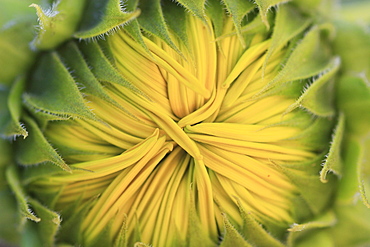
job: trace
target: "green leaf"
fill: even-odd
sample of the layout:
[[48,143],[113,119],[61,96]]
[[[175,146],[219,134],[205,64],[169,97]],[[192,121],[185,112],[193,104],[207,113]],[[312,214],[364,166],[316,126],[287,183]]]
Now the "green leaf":
[[284,3],[290,0],[255,0],[255,2],[258,6],[262,20],[269,29],[269,24],[267,18],[267,13],[270,8],[276,5]]
[[[328,195],[332,195],[336,185],[336,180],[334,179],[329,180],[327,183],[321,183],[319,173],[321,167],[319,164],[323,159],[325,155],[319,155],[313,159],[307,161],[303,163],[298,164],[294,164],[281,165],[281,171],[288,176],[290,180],[297,188],[300,196],[308,207],[308,209],[301,207],[295,206],[292,208],[294,212],[295,218],[301,220],[303,215],[316,215],[323,211],[329,204],[331,199]],[[300,205],[303,202],[297,201]],[[311,212],[303,212],[308,210]]]
[[107,225],[108,226],[105,226],[103,230],[99,232],[99,234],[95,237],[94,237],[93,241],[92,241],[87,244],[85,242],[84,246],[89,247],[94,247],[109,246],[113,246],[113,244],[111,234],[111,230],[114,219],[115,218],[112,218]]
[[163,14],[168,26],[171,30],[177,37],[177,38],[187,46],[188,46],[188,38],[186,22],[187,23],[186,17],[186,13],[184,9],[179,7],[176,3],[172,2],[168,2],[162,6],[163,10]]
[[339,204],[349,205],[353,203],[357,199],[359,191],[359,185],[358,175],[360,170],[359,168],[361,160],[360,156],[363,151],[360,141],[352,136],[347,136],[346,134],[343,144],[343,173],[344,175],[340,181],[338,187],[338,191],[337,200]]
[[145,31],[158,37],[168,44],[172,48],[180,54],[181,54],[178,48],[173,42],[166,23],[164,18],[160,0],[142,0],[139,7],[141,8],[142,12],[140,16],[138,17],[138,21],[140,25]]
[[199,18],[203,21],[205,21],[205,5],[206,1],[204,0],[175,0],[182,5],[194,15]]
[[[4,111],[4,114],[1,114],[0,123],[0,134],[6,137],[11,137],[22,136],[25,138],[27,137],[28,133],[22,123],[20,123],[20,119],[22,111],[22,106],[21,95],[24,89],[25,79],[24,77],[19,77],[13,84],[8,95],[1,96],[1,99],[5,101],[7,98],[7,101],[0,104],[6,108],[1,110]],[[2,94],[7,92],[1,90],[0,93]]]
[[6,174],[6,178],[8,182],[10,187],[14,193],[18,204],[18,207],[22,222],[24,223],[25,219],[29,219],[35,222],[39,222],[41,219],[34,214],[29,207],[29,202],[24,192],[21,184],[19,178],[16,168],[14,165],[7,167]]
[[219,246],[222,247],[236,246],[241,247],[252,247],[252,245],[246,241],[243,237],[232,225],[225,214],[224,213],[222,214],[224,221],[225,232],[222,240]]
[[24,116],[24,118],[26,125],[29,130],[29,136],[25,139],[17,141],[16,158],[17,162],[22,165],[33,165],[38,164],[49,161],[58,166],[67,172],[71,172],[71,169],[63,160],[48,142],[34,120],[28,116]]
[[36,48],[41,50],[52,49],[56,47],[66,40],[70,38],[77,28],[80,21],[83,10],[85,6],[85,0],[81,0],[77,1],[73,0],[62,0],[58,1],[54,1],[52,5],[45,9],[44,9],[39,5],[35,4],[31,4],[30,7],[35,7],[39,22],[39,30],[37,36],[33,41],[31,45]]
[[37,224],[36,226],[38,231],[39,237],[40,241],[41,239],[42,246],[50,246],[50,247],[54,246],[55,238],[60,226],[62,219],[61,221],[60,215],[53,211],[47,208],[41,204],[36,200],[32,199],[28,199],[32,207],[41,220]]
[[78,48],[75,42],[69,42],[58,50],[58,53],[67,67],[71,70],[75,81],[82,85],[83,89],[81,89],[81,92],[98,97],[98,98],[102,99],[118,108],[122,109],[122,106],[115,101],[107,95],[102,86],[91,71],[81,52]]
[[254,246],[259,246],[280,247],[284,247],[284,245],[278,240],[271,235],[264,229],[260,223],[256,221],[256,220],[250,212],[245,212],[239,202],[238,205],[243,221],[243,227],[241,231],[241,233],[244,237],[246,239]]
[[84,13],[79,30],[74,35],[74,37],[82,39],[91,38],[111,32],[116,30],[136,18],[140,15],[140,10],[135,10],[131,12],[124,12],[122,9],[120,0],[89,0],[85,9]]
[[29,81],[29,86],[26,92],[23,96],[24,102],[29,109],[36,114],[40,114],[50,118],[59,119],[78,118],[91,119],[96,120],[96,118],[90,110],[85,104],[84,100],[74,80],[69,72],[60,59],[56,52],[52,52],[50,53],[46,53],[42,56],[41,56]]
[[354,23],[340,21],[335,22],[336,32],[336,38],[334,39],[333,46],[335,52],[341,57],[342,61],[342,67],[343,71],[349,75],[359,75],[369,81],[370,75],[370,33],[366,29],[366,25],[362,26]]
[[350,246],[363,247],[370,245],[369,231],[370,233],[370,210],[359,201],[358,202],[352,203],[348,205],[336,205],[335,210],[338,221],[336,225],[328,229],[334,242],[334,247],[346,247]]
[[223,18],[220,18],[220,16],[224,15],[224,11],[223,6],[220,1],[216,0],[209,0],[208,2],[207,0],[207,5],[206,12],[207,10],[207,15],[211,20],[213,25],[215,36],[216,37],[218,37],[222,35],[223,29]]
[[[11,85],[18,75],[21,75],[25,73],[27,69],[31,66],[35,58],[36,53],[30,49],[29,44],[32,40],[34,36],[33,29],[34,23],[32,18],[27,18],[23,17],[22,19],[15,21],[11,21],[3,26],[0,27],[0,55],[1,53],[0,66],[1,70],[0,77],[0,85]],[[3,14],[3,8],[1,14]],[[2,4],[2,8],[4,7]]]
[[318,116],[323,117],[335,116],[334,98],[334,83],[333,79],[335,75],[339,68],[340,60],[338,58],[333,59],[329,69],[322,75],[311,84],[303,93],[296,102],[289,107],[286,111],[286,113],[290,112],[296,108],[301,107]]
[[328,70],[332,65],[330,60],[329,49],[321,36],[321,32],[324,27],[315,26],[307,33],[301,42],[299,42],[297,46],[291,54],[283,68],[276,77],[263,88],[255,97],[257,97],[265,93],[270,89],[280,87],[286,83],[293,81],[297,81],[311,77],[319,74],[323,72]]
[[275,24],[274,30],[272,36],[271,44],[266,55],[266,58],[263,67],[264,71],[268,61],[272,54],[277,51],[284,47],[290,40],[305,30],[312,21],[311,18],[308,18],[301,13],[297,8],[295,8],[289,4],[284,4],[277,9]]
[[[310,231],[334,226],[337,222],[337,219],[335,214],[332,210],[318,216],[312,220],[306,223],[300,224],[294,224],[287,230],[290,232],[288,238],[288,246],[293,247],[293,246],[297,246],[297,242],[302,241],[300,238],[304,238],[307,240],[305,241],[310,241],[310,238],[307,238],[305,235],[310,233]],[[312,244],[316,244],[317,243],[309,242]]]
[[[19,244],[19,239],[20,241],[21,235],[19,229],[19,213],[17,210],[18,205],[14,197],[14,193],[8,189],[2,188],[0,190],[0,203],[1,207],[0,216],[0,239],[4,241],[0,241],[1,244],[5,244],[4,247],[7,246],[4,242],[5,241],[16,245]],[[5,172],[1,171],[4,176],[5,176]],[[0,178],[3,179],[3,175]],[[1,181],[5,181],[5,179]]]
[[76,198],[76,200],[67,206],[63,208],[63,217],[65,218],[58,233],[58,239],[60,242],[73,243],[82,243],[81,225],[88,212],[96,201],[97,197],[94,197],[85,202],[81,202],[81,198]]
[[332,142],[331,143],[329,153],[328,153],[326,158],[322,169],[320,172],[320,179],[323,183],[327,182],[327,181],[326,177],[328,172],[332,172],[338,176],[342,176],[342,169],[343,163],[342,165],[341,151],[345,125],[345,118],[343,114],[339,115],[338,123],[334,131],[333,138]]
[[244,39],[241,32],[241,23],[246,14],[250,12],[250,11],[254,9],[255,5],[249,1],[229,0],[223,0],[224,3],[228,12],[229,12],[232,17],[236,31],[237,34],[241,42],[242,46],[246,46]]
[[123,77],[111,63],[104,54],[100,47],[97,43],[89,43],[85,44],[81,44],[79,47],[84,57],[91,67],[91,71],[99,82],[107,82],[120,85],[125,87],[132,91],[139,92],[137,88],[135,87],[129,82],[123,78]]
[[370,129],[370,88],[367,83],[366,79],[361,76],[355,76],[347,75],[341,77],[338,82],[336,89],[337,97],[337,104],[339,108],[344,114],[346,118],[346,129],[353,135],[357,136],[361,136],[367,133]]
[[123,222],[119,233],[115,241],[114,246],[115,247],[127,247],[128,245],[127,224],[127,217],[126,217]]

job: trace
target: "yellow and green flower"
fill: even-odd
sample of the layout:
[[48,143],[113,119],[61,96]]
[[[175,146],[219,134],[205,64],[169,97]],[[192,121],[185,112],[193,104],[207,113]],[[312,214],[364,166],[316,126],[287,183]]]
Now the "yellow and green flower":
[[[270,246],[364,246],[370,243],[370,203],[367,197],[370,186],[369,138],[370,128],[370,36],[362,26],[336,16],[336,6],[332,1],[230,0],[176,0],[81,1],[61,0],[57,1],[29,1],[27,9],[22,1],[5,1],[9,9],[7,21],[0,19],[0,52],[6,55],[1,62],[0,151],[0,201],[4,208],[0,214],[0,237],[22,246]],[[30,32],[30,22],[37,13],[38,25],[36,34]]]

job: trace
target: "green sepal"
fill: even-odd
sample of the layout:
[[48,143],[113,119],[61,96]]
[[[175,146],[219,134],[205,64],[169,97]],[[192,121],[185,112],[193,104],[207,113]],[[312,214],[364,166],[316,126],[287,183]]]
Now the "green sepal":
[[337,101],[337,105],[339,109],[343,112],[346,118],[346,130],[352,135],[360,137],[369,132],[370,130],[370,88],[367,84],[366,78],[359,76],[355,76],[347,75],[341,77],[338,82],[336,89]]
[[21,217],[21,224],[25,223],[27,219],[31,220],[35,222],[39,222],[41,219],[33,213],[29,206],[29,201],[26,196],[26,195],[23,190],[16,167],[14,165],[10,166],[6,169],[6,178],[11,189],[14,193],[18,205],[18,209]]
[[88,212],[96,201],[96,196],[85,202],[81,202],[81,198],[77,198],[74,202],[67,206],[63,208],[63,216],[67,219],[63,223],[58,233],[58,239],[62,242],[68,242],[72,244],[82,243],[81,225]]
[[274,79],[265,86],[255,97],[257,97],[263,94],[275,87],[280,87],[288,82],[297,81],[315,76],[328,70],[332,66],[327,46],[324,46],[325,42],[321,36],[324,28],[326,29],[327,27],[323,26],[314,26],[305,36],[298,44],[290,55],[286,63],[283,68]]
[[99,82],[108,82],[113,84],[117,84],[125,87],[132,91],[139,92],[137,88],[135,87],[123,77],[111,63],[105,55],[102,50],[100,46],[96,43],[88,43],[84,44],[81,44],[79,47],[84,57],[88,63],[92,67],[91,71]]
[[39,30],[37,35],[33,41],[32,40],[31,46],[37,49],[42,50],[52,49],[56,47],[62,43],[66,40],[70,38],[77,28],[80,21],[83,10],[85,6],[85,0],[62,0],[58,1],[54,1],[53,4],[46,9],[44,9],[39,5],[35,4],[31,4],[30,7],[35,7],[39,22]]
[[[267,30],[265,26],[262,22],[262,21],[259,17],[255,17],[252,21],[247,22],[246,24],[241,27],[241,33],[244,35],[249,34],[266,33]],[[268,15],[271,16],[272,18],[272,15]]]
[[[327,195],[332,195],[334,189],[336,184],[336,180],[332,179],[327,182],[329,183],[322,183],[318,174],[320,170],[320,161],[322,161],[325,155],[319,155],[313,159],[307,161],[303,163],[297,164],[286,164],[279,166],[283,173],[287,175],[292,183],[297,187],[299,195],[305,202],[309,208],[313,215],[317,215],[329,205],[331,198]],[[303,208],[293,207],[294,215],[296,219],[302,219],[304,215],[309,215],[309,212],[302,212]],[[321,193],[317,193],[318,190]]]
[[266,66],[271,55],[282,48],[292,39],[305,30],[312,21],[311,19],[305,16],[296,8],[289,4],[284,4],[277,9],[276,17],[275,20],[274,29],[271,40],[271,44],[266,55],[265,62],[264,60],[263,70],[265,70]]
[[204,0],[175,0],[182,5],[194,15],[200,19],[204,22],[205,22],[205,5],[206,1]]
[[245,211],[240,204],[239,202],[238,205],[243,221],[243,226],[241,231],[240,231],[243,237],[249,241],[253,246],[259,246],[280,247],[284,247],[284,244],[282,243],[265,230],[259,222],[253,216],[251,212],[245,212]]
[[219,246],[222,247],[236,246],[245,247],[250,247],[254,246],[252,245],[246,240],[244,238],[234,227],[230,222],[227,217],[226,214],[222,213],[222,214],[224,221],[224,225],[225,231],[223,235],[223,238]]
[[312,149],[319,153],[328,151],[328,145],[331,139],[330,131],[332,130],[334,123],[331,119],[319,117],[313,117],[311,116],[307,117],[308,114],[311,115],[311,114],[305,112],[301,112],[300,114],[305,114],[305,117],[297,118],[293,118],[295,119],[290,121],[293,122],[290,126],[297,126],[297,122],[302,121],[302,126],[298,126],[303,130],[300,134],[288,140],[297,140],[297,145],[307,148]]
[[[6,137],[12,137],[23,136],[24,139],[29,134],[21,122],[20,124],[20,120],[22,112],[22,106],[21,95],[24,89],[25,79],[24,77],[19,77],[13,84],[8,95],[2,95],[8,92],[0,90],[0,96],[2,94],[1,101],[6,100],[6,102],[2,102],[0,107],[0,111],[4,112],[0,117],[0,135]],[[5,107],[5,109],[1,108]]]
[[363,150],[361,143],[358,139],[351,136],[345,136],[343,143],[343,173],[344,175],[340,181],[338,188],[337,200],[339,204],[347,205],[351,204],[358,199],[359,189],[359,183],[358,176],[361,159],[360,157]]
[[171,30],[177,37],[179,41],[183,43],[187,48],[188,46],[188,36],[186,23],[187,21],[186,13],[183,8],[179,8],[173,1],[167,3],[162,6],[163,10],[163,14],[168,26]]
[[128,241],[127,236],[128,238],[127,231],[127,217],[125,217],[124,222],[123,220],[122,226],[116,239],[114,243],[114,247],[128,247]]
[[333,227],[326,230],[331,234],[331,238],[334,242],[333,246],[338,247],[363,247],[370,246],[370,239],[369,235],[370,229],[370,211],[362,202],[358,201],[352,204],[346,205],[336,205],[334,208],[338,220],[337,224]]
[[[1,239],[0,243],[6,245],[2,245],[3,247],[7,246],[6,242],[16,245],[19,245],[21,235],[19,227],[20,220],[19,213],[17,207],[18,207],[17,202],[14,197],[14,193],[9,188],[5,188],[0,185],[0,203],[1,207],[0,214],[0,239]],[[3,180],[5,183],[5,170],[3,173],[2,169],[0,172],[2,173],[0,179],[0,184]],[[11,246],[13,245],[8,245]]]
[[308,87],[294,104],[289,107],[286,112],[290,112],[294,109],[301,107],[307,110],[317,116],[324,117],[331,117],[335,115],[336,111],[334,105],[334,88],[333,79],[335,75],[339,68],[340,60],[339,58],[334,58],[329,66],[328,71],[324,72],[324,74],[319,76],[319,78],[314,80],[312,84],[308,86]]
[[342,168],[343,164],[342,163],[341,152],[343,136],[345,131],[345,118],[343,114],[340,114],[339,117],[337,125],[335,128],[332,141],[330,147],[329,152],[326,157],[322,170],[320,172],[320,180],[324,183],[328,182],[326,177],[328,172],[331,172],[338,176],[342,176]]
[[[0,85],[11,85],[18,75],[24,74],[27,69],[31,66],[37,54],[29,48],[29,42],[31,42],[34,36],[33,31],[33,27],[34,23],[32,18],[25,18],[15,21],[15,20],[1,27],[0,28],[0,55],[1,53],[0,66],[1,70],[0,77]],[[2,4],[2,8],[4,7]]]
[[54,246],[55,238],[60,226],[62,219],[61,221],[60,215],[53,211],[47,208],[39,202],[36,200],[30,198],[29,201],[32,207],[32,208],[35,212],[40,218],[41,220],[36,225],[38,231],[39,239],[41,240],[42,246],[49,247],[50,245],[50,247]]
[[114,220],[114,218],[112,218],[107,224],[99,233],[97,236],[95,236],[93,240],[88,243],[84,243],[83,246],[90,247],[112,246],[113,246],[114,241],[113,240],[111,237],[111,230]]
[[0,190],[1,190],[7,187],[7,183],[5,177],[5,169],[6,171],[8,165],[11,164],[12,164],[13,155],[11,143],[10,141],[3,139],[0,138]]
[[[308,222],[300,224],[294,224],[288,229],[289,233],[288,238],[288,242],[287,246],[290,247],[297,246],[301,246],[300,242],[309,241],[310,241],[310,237],[309,239],[310,234],[315,233],[316,230],[320,231],[323,229],[328,228],[334,226],[337,222],[337,218],[334,212],[335,211],[328,211],[324,213],[320,215],[319,215],[312,220]],[[316,246],[316,242],[310,242],[311,244],[315,244]]]
[[[32,182],[36,180],[40,179],[57,174],[57,173],[61,173],[65,172],[59,168],[61,167],[55,165],[51,162],[46,161],[36,166],[32,167],[32,169],[26,169],[22,170],[22,182],[27,185]],[[70,167],[71,171],[74,167]]]
[[17,141],[16,156],[16,160],[19,164],[24,165],[33,165],[38,164],[49,161],[56,165],[67,172],[71,172],[71,168],[66,164],[56,151],[50,144],[46,139],[34,120],[28,116],[24,116],[24,120],[26,125],[29,130],[29,136],[25,139]]
[[124,27],[124,30],[138,43],[150,54],[150,53],[143,39],[143,37],[140,25],[137,19],[134,19]]
[[207,2],[207,7],[206,9],[207,15],[211,20],[213,25],[215,36],[215,37],[219,37],[222,35],[223,29],[223,18],[220,18],[224,13],[223,5],[217,0],[210,0],[208,1]]
[[[140,0],[140,7],[142,11],[141,15],[137,18],[140,25],[145,31],[158,37],[168,44],[170,47],[180,54],[181,52],[172,40],[168,27],[164,18],[163,11],[161,5],[160,0]],[[174,6],[177,7],[179,6]]]
[[230,14],[231,15],[233,20],[237,35],[243,47],[247,47],[241,31],[241,24],[243,19],[249,12],[255,8],[255,5],[249,1],[229,0],[222,0],[225,5],[227,10]]
[[104,90],[103,87],[96,78],[89,68],[87,63],[84,58],[81,52],[78,48],[75,42],[69,42],[58,50],[58,53],[67,67],[73,71],[73,76],[75,81],[79,83],[83,87],[80,92],[95,96],[102,99],[118,108],[123,109],[121,105],[120,105],[110,97],[107,94]]
[[126,12],[122,11],[121,1],[117,0],[107,0],[103,1],[99,0],[89,0],[85,9],[84,13],[79,30],[74,35],[74,37],[82,39],[93,38],[97,36],[105,34],[120,28],[121,27],[136,18],[140,15],[140,10],[138,9],[131,12]]
[[336,21],[335,24],[336,32],[336,36],[333,43],[333,48],[336,54],[340,56],[342,60],[342,69],[344,73],[351,75],[362,75],[362,77],[367,78],[367,82],[370,77],[370,34],[364,24],[363,26],[353,23],[342,21]]
[[41,56],[32,74],[26,91],[23,95],[23,99],[26,106],[36,115],[40,115],[54,119],[60,119],[79,118],[96,120],[95,116],[86,105],[84,100],[72,76],[55,51],[54,52],[46,53]]
[[[139,23],[137,18],[134,19],[126,24],[125,25],[124,30],[127,31],[134,40],[138,43],[149,53],[150,53],[143,39],[142,31]],[[139,0],[134,0],[130,1],[126,1],[125,4],[126,4],[125,7],[127,10],[132,12],[138,8],[138,4]]]
[[255,2],[258,6],[262,20],[268,29],[270,27],[269,23],[267,19],[267,13],[270,8],[276,5],[281,4],[290,0],[255,0]]
[[29,247],[42,246],[41,240],[39,235],[36,223],[29,221],[27,221],[23,229],[21,237],[21,242],[20,246],[25,247]]

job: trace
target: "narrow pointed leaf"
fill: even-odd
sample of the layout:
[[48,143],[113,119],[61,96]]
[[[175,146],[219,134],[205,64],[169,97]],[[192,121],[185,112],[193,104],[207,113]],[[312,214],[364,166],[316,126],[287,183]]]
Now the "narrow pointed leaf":
[[249,244],[243,237],[232,225],[225,214],[223,214],[224,221],[225,231],[223,238],[219,246],[222,247],[234,246],[247,247],[251,247],[254,245]]
[[35,212],[40,218],[40,222],[37,223],[37,227],[39,235],[39,237],[43,246],[53,246],[54,244],[54,240],[59,229],[62,220],[60,217],[60,215],[44,206],[39,202],[37,200],[31,199],[30,198],[30,203]]
[[242,36],[241,29],[241,23],[246,14],[248,13],[255,7],[253,3],[249,1],[226,0],[223,0],[224,3],[228,12],[231,14],[236,30],[238,36],[240,41],[241,41],[243,46],[245,46],[245,42]]
[[328,155],[323,166],[323,168],[320,172],[320,180],[323,182],[327,182],[327,181],[326,177],[328,172],[332,172],[337,175],[340,176],[342,175],[342,162],[341,153],[342,143],[344,132],[345,122],[345,118],[343,114],[342,113],[339,117],[338,123],[334,131],[333,138]]
[[23,190],[15,166],[9,166],[6,171],[6,178],[11,188],[15,195],[17,201],[20,214],[22,218],[30,219],[31,220],[35,222],[39,222],[41,219],[33,213],[29,207],[29,203],[27,199],[26,195]]
[[277,87],[291,81],[296,81],[314,76],[319,74],[329,69],[331,65],[330,61],[330,57],[327,53],[327,48],[324,42],[323,43],[320,36],[321,32],[321,28],[316,26],[309,31],[303,39],[297,46],[291,54],[283,68],[276,77],[263,88],[257,95],[263,94],[270,89],[274,87]]
[[175,50],[180,53],[179,49],[175,45],[170,36],[166,22],[163,15],[163,11],[159,0],[141,0],[140,7],[142,11],[141,15],[138,18],[139,23],[144,30],[152,34],[157,36],[167,43],[171,47]]
[[140,10],[135,10],[131,12],[126,12],[122,11],[121,5],[121,1],[117,0],[109,0],[105,1],[95,0],[88,0],[86,8],[84,14],[79,31],[74,34],[75,37],[80,39],[93,38],[100,35],[107,33],[126,24],[140,15]]
[[271,7],[275,6],[276,5],[281,4],[290,0],[255,0],[255,2],[258,6],[262,20],[268,28],[270,25],[267,20],[267,13]]
[[243,228],[241,232],[241,233],[248,241],[249,242],[256,246],[263,246],[280,247],[284,247],[284,245],[278,240],[271,235],[262,227],[260,223],[258,223],[251,213],[245,211],[239,203],[239,209],[241,213],[241,216],[243,220]]
[[310,112],[318,116],[325,117],[333,116],[335,114],[334,101],[334,90],[333,78],[336,72],[338,71],[340,62],[338,57],[332,61],[329,71],[322,75],[309,86],[299,98],[287,111],[288,112],[292,111],[298,107],[302,107],[306,109]]
[[96,119],[92,112],[90,110],[85,104],[84,100],[73,78],[56,53],[52,52],[53,53],[48,53],[41,57],[34,72],[29,84],[30,85],[23,97],[23,98],[27,107],[37,114],[39,112],[48,115],[52,117],[67,118],[71,117],[75,118]]
[[23,165],[33,165],[38,164],[49,161],[53,163],[61,168],[66,171],[71,172],[71,168],[67,165],[45,138],[43,134],[37,125],[32,119],[28,117],[24,117],[26,125],[29,130],[29,135],[25,140],[20,140],[17,144],[17,154],[16,158],[17,162]]
[[285,46],[289,40],[296,36],[309,26],[312,20],[303,16],[297,9],[288,4],[279,7],[277,11],[275,22],[274,32],[273,32],[271,44],[268,50],[265,60],[264,65],[265,70],[266,65],[269,60],[270,56],[275,52]]
[[193,14],[199,18],[204,21],[205,19],[205,5],[206,1],[204,0],[175,0],[182,5]]

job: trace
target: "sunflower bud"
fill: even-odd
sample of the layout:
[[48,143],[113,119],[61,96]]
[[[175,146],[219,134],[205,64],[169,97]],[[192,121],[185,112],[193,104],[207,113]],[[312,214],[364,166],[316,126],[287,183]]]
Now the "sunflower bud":
[[[11,190],[18,205],[20,233],[25,246],[147,246],[346,246],[370,243],[366,230],[360,231],[353,237],[345,235],[340,240],[336,237],[352,228],[370,229],[369,223],[358,224],[358,211],[369,220],[367,192],[370,174],[365,151],[368,147],[370,93],[366,80],[369,74],[369,36],[353,24],[333,21],[326,10],[332,3],[323,1],[313,1],[309,4],[304,1],[220,1],[154,0],[126,1],[78,1],[60,0],[46,10],[37,4],[32,4],[37,13],[40,29],[30,46],[35,50],[49,50],[39,54],[28,73],[14,79],[4,91],[4,116],[0,120],[1,134],[5,137],[24,136],[16,139],[2,164],[7,184],[1,185]],[[343,45],[344,34],[348,28],[354,33],[356,48],[350,51],[361,53],[361,61],[358,67],[351,64],[352,55]],[[353,201],[356,195],[365,203]],[[3,196],[8,203],[10,195]]]

